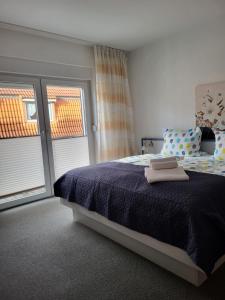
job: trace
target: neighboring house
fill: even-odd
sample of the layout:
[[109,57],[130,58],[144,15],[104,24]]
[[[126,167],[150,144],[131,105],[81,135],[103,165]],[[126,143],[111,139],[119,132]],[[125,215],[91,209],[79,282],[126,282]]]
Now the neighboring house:
[[[38,119],[36,107],[36,103],[33,89],[29,88],[24,89],[0,87],[0,138],[6,138],[21,137],[34,136],[39,134]],[[57,138],[69,136],[84,136],[80,89],[70,88],[48,87],[48,104],[51,133],[52,138]]]

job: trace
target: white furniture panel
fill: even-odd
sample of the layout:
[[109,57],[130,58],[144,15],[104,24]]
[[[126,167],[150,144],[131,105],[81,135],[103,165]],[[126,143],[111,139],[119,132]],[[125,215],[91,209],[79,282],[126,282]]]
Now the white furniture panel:
[[[179,248],[160,241],[150,236],[135,231],[109,220],[95,212],[92,212],[77,204],[61,198],[61,203],[73,209],[74,220],[85,225],[109,238],[125,247],[146,258],[191,283],[196,286],[200,286],[207,278],[207,277],[203,270],[198,267],[191,259],[186,252]],[[212,275],[225,261],[225,254],[218,259],[212,272]]]

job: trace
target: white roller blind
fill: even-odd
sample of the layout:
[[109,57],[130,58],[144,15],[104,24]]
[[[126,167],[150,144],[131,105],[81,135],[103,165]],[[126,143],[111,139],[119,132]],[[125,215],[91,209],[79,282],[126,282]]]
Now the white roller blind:
[[86,137],[81,137],[79,138],[71,138],[67,139],[53,140],[53,153],[54,159],[55,175],[56,179],[58,178],[66,172],[74,168],[84,166],[89,164],[88,138]]
[[39,135],[34,137],[3,139],[0,140],[0,196],[1,196],[35,188],[45,185],[41,143]]

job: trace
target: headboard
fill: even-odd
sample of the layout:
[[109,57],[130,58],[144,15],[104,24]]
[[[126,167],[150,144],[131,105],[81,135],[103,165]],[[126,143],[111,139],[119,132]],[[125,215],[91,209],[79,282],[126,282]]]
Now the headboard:
[[201,140],[204,141],[209,141],[213,140],[214,142],[215,138],[215,135],[212,129],[208,127],[200,127],[202,132],[202,136]]
[[[142,147],[144,146],[146,153],[160,153],[161,150],[163,145],[163,138],[156,138],[146,137],[142,139]],[[215,140],[213,139],[206,139],[201,141],[201,151],[208,152],[206,153],[212,154],[214,153],[215,145]]]

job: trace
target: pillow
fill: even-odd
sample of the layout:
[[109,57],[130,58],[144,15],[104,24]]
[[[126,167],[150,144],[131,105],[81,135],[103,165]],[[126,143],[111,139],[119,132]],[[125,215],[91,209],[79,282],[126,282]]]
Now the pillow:
[[161,151],[161,154],[168,156],[195,156],[199,153],[201,137],[202,133],[199,127],[195,127],[197,128],[192,128],[187,130],[173,129],[166,129],[163,136],[164,138],[164,142],[163,147]]
[[215,138],[215,145],[214,158],[218,160],[225,160],[225,131],[214,130]]

